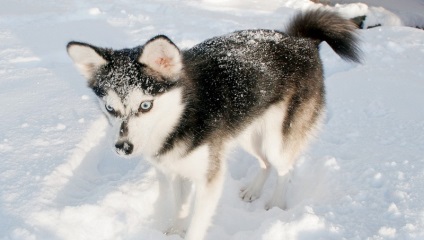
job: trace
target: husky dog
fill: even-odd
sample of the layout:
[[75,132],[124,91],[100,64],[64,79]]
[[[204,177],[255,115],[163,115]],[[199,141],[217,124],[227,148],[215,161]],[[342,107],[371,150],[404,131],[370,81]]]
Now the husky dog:
[[[313,10],[296,15],[288,25],[286,33],[273,30],[244,30],[209,39],[187,50],[180,50],[168,37],[161,35],[154,37],[143,45],[131,49],[113,50],[79,42],[70,42],[66,49],[79,71],[88,80],[88,85],[99,98],[101,107],[116,130],[114,147],[119,155],[141,155],[172,179],[173,194],[176,204],[175,221],[169,232],[183,234],[187,240],[199,240],[204,238],[216,208],[222,189],[226,154],[232,143],[238,143],[249,153],[259,160],[260,171],[252,183],[241,190],[240,197],[247,202],[257,199],[272,167],[276,169],[278,176],[275,191],[265,209],[275,207],[285,208],[285,188],[288,178],[288,173],[295,163],[296,159],[319,126],[324,114],[324,98],[323,71],[318,49],[320,43],[325,40],[343,59],[360,62],[358,43],[353,23],[331,12],[320,10]],[[187,229],[182,223],[186,217],[182,207],[188,193],[187,179],[194,183],[195,189],[193,212]]]

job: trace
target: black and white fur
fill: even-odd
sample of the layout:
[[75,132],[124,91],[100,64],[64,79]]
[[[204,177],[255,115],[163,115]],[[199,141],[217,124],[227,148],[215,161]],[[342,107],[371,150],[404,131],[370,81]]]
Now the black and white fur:
[[182,209],[187,193],[187,179],[195,184],[194,210],[184,239],[193,240],[203,239],[209,226],[221,193],[225,168],[225,158],[229,147],[237,142],[248,152],[257,158],[260,164],[260,171],[254,181],[240,192],[243,201],[252,201],[258,198],[272,166],[277,170],[278,178],[275,191],[265,208],[279,207],[285,209],[285,188],[289,171],[319,125],[324,113],[325,104],[322,66],[318,51],[319,42],[325,41],[344,59],[359,62],[359,51],[354,30],[356,25],[329,11],[316,10],[298,14],[289,25],[286,33],[273,30],[244,30],[207,40],[187,50],[181,50],[165,35],[156,36],[145,44],[131,49],[115,50],[96,47],[82,42],[70,42],[67,47],[68,53],[99,99],[101,107],[116,130],[116,152],[122,155],[141,155],[171,178],[176,205],[175,220],[170,232],[183,234],[186,229],[183,223],[187,213]]

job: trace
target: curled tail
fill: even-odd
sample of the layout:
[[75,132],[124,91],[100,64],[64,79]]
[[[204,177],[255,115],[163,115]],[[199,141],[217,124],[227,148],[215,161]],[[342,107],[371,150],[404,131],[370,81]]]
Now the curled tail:
[[359,39],[355,33],[356,25],[349,20],[343,18],[337,14],[329,11],[317,9],[319,10],[312,10],[300,13],[295,16],[289,24],[286,31],[290,36],[306,38],[317,40],[317,44],[318,44],[325,40],[337,54],[344,59],[350,61],[359,62],[361,61],[360,54],[361,52],[358,46]]

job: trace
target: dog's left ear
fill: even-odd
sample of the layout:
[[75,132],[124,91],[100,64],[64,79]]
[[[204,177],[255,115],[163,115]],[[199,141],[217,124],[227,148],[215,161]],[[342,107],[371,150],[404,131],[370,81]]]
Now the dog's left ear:
[[148,66],[154,70],[158,72],[164,76],[175,80],[177,79],[182,68],[182,62],[180,52],[177,46],[167,37],[163,35],[160,35],[153,38],[146,43],[143,48],[141,55],[138,60],[139,62]]
[[88,81],[90,86],[94,84],[92,78],[96,70],[107,63],[107,61],[101,54],[101,49],[85,43],[77,42],[72,41],[68,43],[67,48],[68,53],[71,58],[79,71]]

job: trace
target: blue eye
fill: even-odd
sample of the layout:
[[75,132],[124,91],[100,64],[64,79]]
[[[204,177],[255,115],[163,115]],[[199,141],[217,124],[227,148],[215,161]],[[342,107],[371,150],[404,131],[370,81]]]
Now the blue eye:
[[143,112],[147,112],[151,109],[153,105],[153,101],[143,101],[140,105],[140,111]]
[[110,113],[113,113],[115,111],[113,107],[107,104],[105,106],[106,110]]

